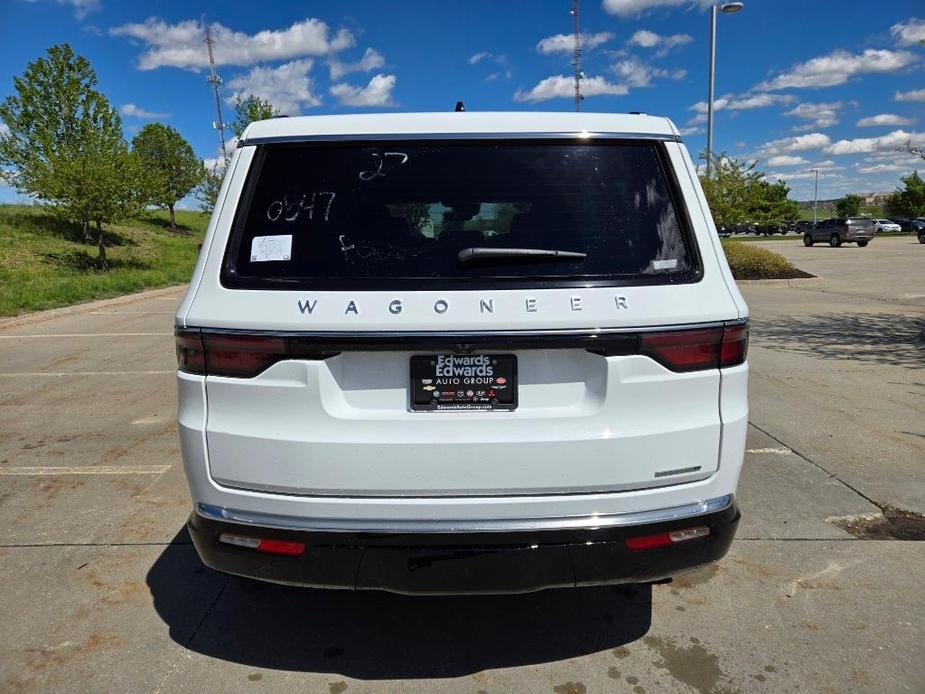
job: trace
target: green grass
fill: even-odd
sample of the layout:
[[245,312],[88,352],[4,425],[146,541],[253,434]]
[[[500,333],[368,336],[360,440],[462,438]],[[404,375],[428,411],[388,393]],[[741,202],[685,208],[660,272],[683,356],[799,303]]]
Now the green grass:
[[812,276],[794,267],[785,257],[767,249],[758,247],[735,240],[722,239],[722,245],[734,277],[738,280],[767,279],[788,279]]
[[20,205],[0,205],[0,315],[14,315],[24,312],[64,306],[90,300],[117,296],[145,289],[168,286],[188,282],[209,217],[201,212],[181,211],[176,212],[178,231],[170,230],[165,211],[147,211],[121,224],[103,226],[107,236],[107,256],[112,267],[104,272],[96,268],[96,245],[86,243],[78,226],[62,221],[40,206]]

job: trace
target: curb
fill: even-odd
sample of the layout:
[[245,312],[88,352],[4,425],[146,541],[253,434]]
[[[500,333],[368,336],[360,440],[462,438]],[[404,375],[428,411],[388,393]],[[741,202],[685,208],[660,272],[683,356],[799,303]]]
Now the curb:
[[737,285],[760,286],[802,287],[807,287],[820,286],[824,284],[824,278],[819,276],[807,278],[777,279],[736,280]]
[[64,307],[28,313],[4,318],[0,318],[0,330],[9,328],[38,323],[64,316],[86,313],[103,307],[118,306],[138,301],[172,294],[184,289],[186,285],[174,285],[169,287],[138,292],[111,298],[80,303]]

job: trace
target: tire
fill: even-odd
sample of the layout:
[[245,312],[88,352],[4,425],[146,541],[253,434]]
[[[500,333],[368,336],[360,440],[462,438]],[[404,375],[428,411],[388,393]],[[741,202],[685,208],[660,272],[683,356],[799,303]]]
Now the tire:
[[812,236],[809,234],[804,234],[803,239],[804,246],[809,247],[813,246],[814,242]]
[[925,231],[918,233],[918,240],[920,244],[925,244]]
[[857,241],[858,248],[859,247],[863,248],[867,246],[869,242],[867,240]]
[[834,248],[840,247],[842,242],[838,234],[832,234],[829,241],[829,245]]

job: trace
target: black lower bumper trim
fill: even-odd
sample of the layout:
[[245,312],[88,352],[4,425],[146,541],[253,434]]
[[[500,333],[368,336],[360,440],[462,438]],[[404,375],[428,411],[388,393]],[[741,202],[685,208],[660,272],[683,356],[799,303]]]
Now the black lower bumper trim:
[[[193,513],[187,526],[200,557],[207,566],[228,573],[276,583],[328,588],[375,589],[411,594],[517,593],[549,588],[654,581],[722,558],[730,547],[741,515],[734,505],[717,513],[654,524],[592,530],[437,535],[429,534],[369,534],[290,531],[257,527],[208,519]],[[218,542],[220,532],[263,538],[305,542],[305,553],[296,557],[267,554]],[[708,526],[711,532],[705,537],[653,550],[629,551],[625,539],[696,526]]]

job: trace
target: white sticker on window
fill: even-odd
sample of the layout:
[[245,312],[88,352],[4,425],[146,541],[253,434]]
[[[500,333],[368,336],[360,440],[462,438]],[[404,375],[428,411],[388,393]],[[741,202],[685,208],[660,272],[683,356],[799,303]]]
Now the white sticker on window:
[[287,261],[291,259],[292,235],[275,235],[269,236],[254,237],[252,241],[250,258],[251,262],[282,261]]
[[672,269],[676,268],[678,263],[678,259],[669,259],[665,260],[653,260],[652,262],[654,270]]

